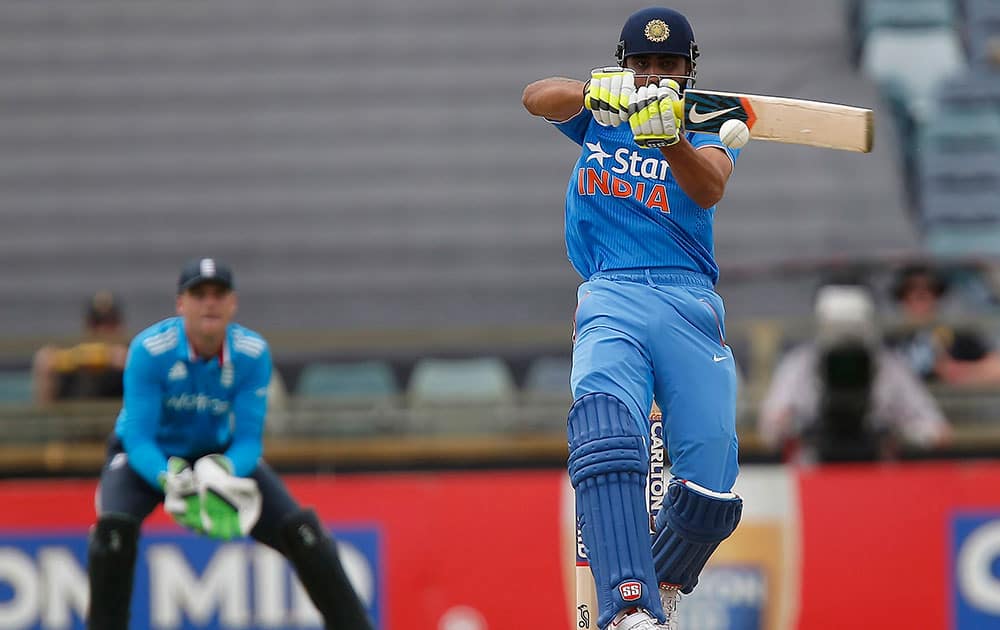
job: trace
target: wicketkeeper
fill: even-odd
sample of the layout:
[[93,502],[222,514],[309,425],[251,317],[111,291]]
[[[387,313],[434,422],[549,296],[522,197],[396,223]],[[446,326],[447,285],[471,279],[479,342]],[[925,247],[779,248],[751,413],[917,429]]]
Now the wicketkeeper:
[[257,333],[230,321],[238,308],[231,269],[212,258],[190,260],[181,271],[176,306],[178,316],[162,320],[138,334],[131,342],[124,374],[124,403],[111,438],[97,493],[97,521],[91,532],[88,553],[90,596],[88,627],[92,630],[127,630],[140,525],[160,502],[176,522],[191,530],[223,541],[248,535],[282,553],[291,563],[330,630],[368,630],[373,626],[345,573],[333,542],[313,511],[301,508],[272,469],[261,459],[263,426],[272,364],[267,342]]

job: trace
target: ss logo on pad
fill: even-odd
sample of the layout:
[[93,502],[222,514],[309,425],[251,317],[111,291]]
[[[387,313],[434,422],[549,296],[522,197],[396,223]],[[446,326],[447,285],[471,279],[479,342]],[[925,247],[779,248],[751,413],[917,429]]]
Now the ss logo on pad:
[[638,600],[642,594],[642,584],[638,581],[633,580],[621,583],[618,587],[621,596],[624,601],[629,602]]

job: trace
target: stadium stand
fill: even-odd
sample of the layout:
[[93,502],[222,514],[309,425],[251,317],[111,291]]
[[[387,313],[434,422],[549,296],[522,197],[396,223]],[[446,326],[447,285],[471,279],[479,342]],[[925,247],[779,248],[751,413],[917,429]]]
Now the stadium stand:
[[33,402],[33,377],[31,371],[21,370],[7,370],[5,371],[0,371],[0,402],[7,404],[29,404]]
[[444,407],[463,404],[499,405],[513,403],[515,396],[515,385],[507,365],[500,359],[493,357],[468,359],[423,359],[415,366],[409,385],[407,394],[410,405],[416,407]]
[[964,36],[970,60],[976,67],[986,70],[997,62],[991,56],[991,50],[994,45],[993,41],[1000,32],[1000,4],[992,0],[960,0],[960,4],[963,8],[964,16]]
[[903,178],[914,221],[922,235],[924,248],[933,255],[953,257],[1000,254],[1000,208],[997,204],[1000,192],[1000,83],[990,61],[990,41],[1000,33],[1000,6],[990,0],[918,0],[913,2],[897,0],[862,0],[849,3],[848,13],[859,38],[854,41],[863,71],[880,85],[894,119],[899,137]]
[[571,358],[567,356],[542,356],[532,361],[526,373],[524,385],[522,389],[527,400],[538,401],[565,401],[568,405],[572,400],[570,389],[570,379],[572,367]]
[[411,412],[408,418],[410,430],[417,433],[494,433],[512,430],[520,420],[515,410],[516,396],[515,384],[507,364],[495,356],[465,359],[450,359],[428,358],[421,359],[414,368],[407,390],[407,401]]
[[318,361],[307,364],[299,374],[285,427],[276,434],[327,435],[369,435],[396,428],[400,425],[396,413],[401,402],[401,392],[392,366],[384,360],[337,362]]
[[295,392],[301,397],[321,398],[336,404],[374,404],[391,401],[398,393],[398,387],[395,376],[390,365],[383,361],[363,361],[347,363],[330,363],[320,362],[307,364],[299,376]]
[[[50,335],[70,332],[78,288],[97,278],[123,295],[135,325],[164,316],[162,297],[179,259],[209,251],[237,268],[247,324],[267,331],[447,327],[455,325],[563,325],[572,312],[576,279],[565,259],[562,231],[563,191],[576,150],[520,107],[521,89],[531,79],[553,74],[584,76],[590,67],[608,63],[625,7],[591,0],[485,4],[440,0],[355,3],[208,0],[143,6],[82,0],[70,4],[41,0],[0,5],[0,63],[12,98],[0,116],[0,293],[19,296],[0,313],[0,326],[11,335]],[[864,157],[802,147],[755,144],[747,149],[720,215],[717,238],[721,263],[731,268],[754,262],[910,248],[916,241],[905,217],[885,130],[879,128],[875,154]],[[699,86],[875,105],[879,96],[846,62],[836,3],[755,0],[737,5],[715,1],[680,3],[696,20],[702,52]],[[745,313],[783,305],[742,295]],[[355,97],[342,98],[347,84]]]
[[[439,429],[565,428],[562,402],[511,415],[511,404],[566,387],[567,365],[528,365],[518,392],[509,366],[496,358],[478,385],[469,367],[430,379],[421,365],[388,405],[354,404],[358,397],[382,399],[386,368],[400,376],[443,344],[453,354],[489,355],[508,343],[543,356],[567,351],[577,280],[566,260],[562,234],[563,192],[577,148],[521,109],[520,93],[527,81],[549,75],[584,76],[590,67],[608,64],[621,20],[631,7],[588,0],[487,4],[440,0],[352,3],[213,0],[140,6],[89,0],[0,4],[0,63],[11,98],[0,119],[0,293],[10,297],[0,315],[11,357],[40,338],[75,332],[74,307],[95,277],[122,294],[136,327],[170,313],[171,275],[183,257],[211,252],[236,267],[245,323],[269,334],[277,362],[303,360],[288,349],[327,363],[387,356],[392,366],[353,376],[310,376],[308,368],[296,382],[286,430],[303,435]],[[985,46],[989,35],[970,28],[969,16],[989,8],[936,0],[831,2],[686,0],[676,4],[692,16],[701,46],[698,87],[843,102],[876,108],[876,149],[867,156],[756,141],[745,150],[718,215],[716,238],[731,337],[748,396],[761,390],[781,344],[800,335],[820,264],[877,264],[917,253],[922,242],[936,252],[990,252],[1000,236],[983,201],[958,206],[937,201],[949,186],[970,187],[963,160],[991,159],[1000,147],[999,85],[962,46]],[[933,126],[923,125],[909,90],[940,87],[942,106],[992,121],[973,128],[970,115],[939,115]],[[924,59],[897,44],[914,41],[941,54],[920,62],[939,79],[918,86],[908,65],[895,73],[891,61]],[[886,74],[878,85],[852,64],[852,54]],[[909,166],[903,174],[928,181],[910,187],[896,169],[899,146]],[[486,340],[463,335],[467,326],[503,331]],[[838,18],[845,7],[859,27],[846,29]],[[545,335],[506,333],[545,325]]]

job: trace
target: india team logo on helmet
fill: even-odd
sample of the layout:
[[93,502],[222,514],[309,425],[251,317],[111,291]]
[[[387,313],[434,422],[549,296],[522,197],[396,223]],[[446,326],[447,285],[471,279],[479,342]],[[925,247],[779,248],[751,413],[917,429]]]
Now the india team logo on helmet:
[[645,27],[644,32],[647,39],[653,42],[661,42],[666,41],[670,34],[669,26],[662,20],[658,19],[655,19],[648,22]]
[[695,67],[699,52],[692,28],[686,17],[678,11],[662,7],[651,7],[639,11],[628,17],[622,29],[615,56],[620,66],[624,66],[626,57],[643,54],[667,54],[685,57],[690,63],[690,72],[687,76],[687,85],[681,80],[682,87],[691,87],[694,83]]

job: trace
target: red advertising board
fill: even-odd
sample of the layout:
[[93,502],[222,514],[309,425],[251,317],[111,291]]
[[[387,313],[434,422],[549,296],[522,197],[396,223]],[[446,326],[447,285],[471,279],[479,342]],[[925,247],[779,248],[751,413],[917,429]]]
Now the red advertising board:
[[[867,626],[871,628],[959,628],[1000,627],[972,622],[964,623],[952,610],[958,597],[954,565],[958,550],[953,547],[951,530],[957,518],[968,513],[996,514],[1000,509],[1000,462],[968,462],[956,463],[840,466],[801,471],[798,476],[802,545],[802,560],[799,629]],[[997,601],[1000,576],[985,576],[986,588],[993,588],[992,601]],[[985,565],[993,564],[997,558],[985,558]]]
[[[379,533],[383,566],[379,567],[383,628],[397,630],[438,630],[451,614],[455,627],[518,628],[530,617],[538,627],[568,628],[568,614],[559,546],[561,520],[559,510],[565,476],[553,471],[285,477],[291,491],[303,504],[315,506],[324,521],[335,528],[372,528]],[[0,483],[0,532],[84,532],[94,519],[94,481],[14,481]],[[146,523],[150,531],[175,528],[160,509]]]
[[[691,613],[709,611],[718,628],[776,630],[861,626],[876,628],[941,628],[959,630],[1000,627],[1000,462],[844,466],[812,469],[744,468],[738,488],[747,504],[740,530],[721,547],[698,590],[682,604]],[[481,630],[525,627],[526,618],[538,627],[569,628],[573,529],[571,504],[565,472],[555,471],[290,476],[285,479],[301,503],[314,506],[331,529],[357,533],[356,547],[368,555],[376,581],[378,617],[382,630]],[[82,580],[83,538],[93,519],[94,481],[0,481],[0,556],[15,563],[0,569],[0,618],[13,617],[12,578],[44,584],[44,593],[67,592],[60,609],[32,613],[26,604],[18,609],[23,628],[61,627],[43,620],[79,618],[81,596],[72,579]],[[254,568],[260,559],[248,552],[196,546],[158,510],[147,523],[148,538],[157,544],[160,559],[177,565],[186,553],[192,575],[208,582],[198,556],[219,556],[218,566]],[[255,628],[260,608],[238,627]],[[215,620],[182,627],[215,628]],[[162,614],[187,615],[182,606]],[[149,593],[170,591],[147,583]],[[50,580],[55,567],[68,569]],[[36,570],[24,564],[34,557]],[[52,604],[38,597],[38,607]]]

